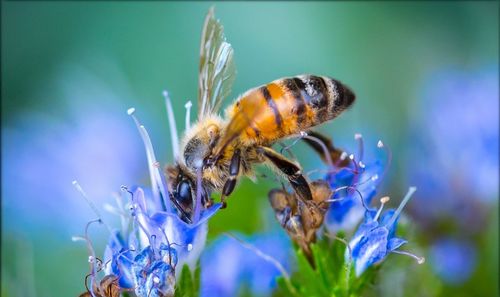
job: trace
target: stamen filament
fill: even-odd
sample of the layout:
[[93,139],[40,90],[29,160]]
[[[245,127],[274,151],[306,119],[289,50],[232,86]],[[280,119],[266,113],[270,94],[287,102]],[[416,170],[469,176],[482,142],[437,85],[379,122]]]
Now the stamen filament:
[[382,174],[382,178],[385,177],[388,170],[392,161],[392,153],[391,149],[387,146],[380,140],[379,140],[377,144],[377,147],[381,149],[385,150],[385,151],[387,155],[387,159],[386,163],[384,167],[384,170]]
[[[105,223],[96,207],[88,197],[84,190],[83,189],[78,182],[79,181],[74,180],[72,183],[80,194],[82,195],[85,200],[89,205],[98,218],[97,221],[98,221],[105,226],[110,234],[113,235],[112,229],[111,229],[109,225]],[[117,236],[112,236],[114,240],[119,244],[119,240],[115,237]]]
[[419,264],[423,264],[425,261],[425,257],[420,257],[411,253],[410,253],[406,251],[394,250],[393,253],[404,255],[414,258],[417,262]]
[[395,212],[389,221],[386,226],[390,226],[393,224],[400,214],[402,210],[409,200],[415,191],[416,191],[416,187],[410,187],[407,193],[400,204]]
[[360,163],[363,159],[364,151],[364,143],[362,135],[360,133],[356,133],[354,137],[358,142],[358,149],[359,161]]
[[99,219],[101,218],[101,216],[97,208],[88,197],[83,189],[78,182],[79,181],[74,180],[72,183],[73,185],[76,189],[82,196],[88,204]]
[[[337,189],[333,190],[332,196],[338,191],[346,189],[353,190],[357,193],[361,201],[362,205],[365,209],[365,210],[369,210],[364,201],[363,196],[360,191],[356,188],[352,186],[342,186],[344,187],[335,188]],[[322,201],[324,202],[328,202],[328,203],[341,201],[347,198],[347,196],[345,196],[340,198],[334,199],[330,199]]]
[[179,147],[178,149],[179,141],[174,114],[173,111],[171,100],[167,91],[166,90],[162,92],[165,99],[165,102],[167,113],[168,118],[171,137],[172,145],[173,156],[176,160],[179,155]]
[[[167,185],[161,174],[157,165],[158,164],[155,155],[154,149],[151,140],[147,131],[134,114],[136,110],[133,108],[128,109],[128,113],[133,119],[138,129],[144,144],[147,156],[148,163],[148,167],[150,172],[150,176],[152,187],[153,196],[159,205],[164,205],[166,211],[171,213],[171,206],[170,204]],[[160,198],[160,191],[162,196]]]
[[153,165],[156,161],[155,159],[154,150],[150,139],[148,134],[145,130],[143,126],[135,115],[135,108],[129,108],[127,112],[129,116],[130,115],[134,121],[143,141],[145,147],[151,183],[153,197],[157,202],[161,202],[161,198],[160,198],[158,185],[155,177]]
[[377,221],[382,211],[385,204],[386,203],[391,199],[387,196],[384,197],[380,199],[381,204],[374,218],[374,221]]
[[189,100],[185,105],[186,110],[185,123],[185,129],[186,131],[190,129],[190,115],[192,104],[193,103]]

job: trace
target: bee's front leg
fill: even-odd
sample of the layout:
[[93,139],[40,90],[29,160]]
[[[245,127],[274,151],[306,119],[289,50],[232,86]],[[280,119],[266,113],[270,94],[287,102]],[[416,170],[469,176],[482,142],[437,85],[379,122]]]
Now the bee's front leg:
[[312,195],[311,190],[309,184],[303,175],[302,176],[301,168],[293,162],[269,147],[262,146],[257,149],[267,159],[283,173],[287,176],[290,183],[294,190],[302,201],[307,201],[312,200]]
[[233,154],[229,167],[229,177],[227,181],[225,183],[223,189],[221,198],[222,206],[221,208],[226,208],[227,205],[225,201],[226,197],[230,195],[233,191],[234,190],[239,172],[241,161],[241,153],[239,149],[236,149]]

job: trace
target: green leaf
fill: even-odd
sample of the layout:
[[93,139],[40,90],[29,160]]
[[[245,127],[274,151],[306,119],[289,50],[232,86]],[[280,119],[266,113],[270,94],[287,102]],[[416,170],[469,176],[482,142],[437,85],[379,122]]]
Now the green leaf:
[[182,269],[181,273],[180,278],[177,282],[175,292],[175,297],[194,297],[199,296],[200,282],[200,267],[198,264],[193,277],[193,275],[188,265],[186,263]]
[[[311,245],[312,257],[309,259],[299,247],[295,245],[295,253],[297,261],[296,271],[293,273],[289,282],[282,277],[277,279],[278,291],[272,296],[294,296],[327,297],[347,297],[360,296],[365,288],[369,287],[372,284],[378,270],[377,268],[371,268],[366,271],[358,279],[355,275],[353,264],[345,261],[345,256],[346,244],[339,240],[335,240],[324,236],[316,243]],[[344,237],[341,233],[337,237]]]

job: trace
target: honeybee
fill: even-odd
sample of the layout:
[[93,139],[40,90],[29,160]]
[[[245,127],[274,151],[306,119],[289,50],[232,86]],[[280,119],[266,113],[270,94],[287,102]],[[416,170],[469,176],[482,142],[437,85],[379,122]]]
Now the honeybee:
[[333,119],[350,106],[355,101],[355,94],[345,85],[330,77],[310,75],[303,75],[279,79],[246,92],[225,109],[224,118],[218,115],[221,104],[229,94],[235,77],[235,69],[232,46],[225,39],[222,25],[214,17],[214,11],[211,7],[204,22],[201,41],[199,73],[198,112],[197,122],[184,135],[180,145],[180,154],[174,166],[167,166],[166,171],[172,192],[170,197],[185,221],[190,222],[194,213],[197,197],[205,208],[212,203],[211,193],[216,192],[221,193],[221,200],[225,208],[225,200],[233,191],[238,179],[242,176],[254,178],[253,168],[255,164],[267,164],[286,177],[300,200],[307,201],[314,199],[309,184],[303,175],[300,166],[272,149],[271,146],[278,141],[298,134]]
[[289,193],[283,189],[274,189],[269,192],[268,197],[271,205],[279,222],[289,235],[302,249],[307,257],[311,257],[310,244],[316,240],[316,232],[321,226],[324,220],[325,214],[329,206],[328,199],[330,199],[333,193],[328,183],[323,180],[317,180],[310,183],[310,188],[312,192],[312,200],[304,202],[300,200],[297,193]]

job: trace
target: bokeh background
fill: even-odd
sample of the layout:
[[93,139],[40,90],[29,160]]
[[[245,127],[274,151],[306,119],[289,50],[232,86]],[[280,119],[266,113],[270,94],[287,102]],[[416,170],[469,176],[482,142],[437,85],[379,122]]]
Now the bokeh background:
[[[406,220],[411,227],[410,246],[428,259],[425,265],[417,265],[409,259],[391,255],[384,265],[379,282],[366,294],[385,296],[498,296],[498,97],[499,37],[498,2],[401,2],[238,3],[218,2],[215,15],[223,22],[227,38],[234,47],[238,72],[232,98],[248,89],[281,77],[307,73],[327,75],[340,79],[354,89],[358,98],[354,108],[320,129],[333,137],[338,146],[355,151],[354,133],[363,133],[367,159],[380,139],[391,148],[393,157],[380,193],[392,196],[396,205],[410,184],[420,188],[406,210]],[[126,111],[132,105],[151,134],[158,158],[163,165],[173,161],[166,114],[161,93],[165,88],[171,93],[179,130],[184,128],[184,104],[189,100],[196,101],[199,46],[202,22],[211,3],[151,2],[12,2],[2,2],[2,287],[1,296],[74,296],[84,290],[84,278],[88,271],[87,252],[82,242],[71,242],[71,235],[82,235],[86,223],[96,216],[70,183],[76,179],[108,220],[103,204],[112,202],[121,185],[148,184],[146,156],[138,134]],[[277,184],[274,180],[262,178],[257,185],[245,179],[230,199],[228,209],[220,212],[210,222],[209,242],[222,232],[229,231],[251,234],[270,227],[266,193]],[[302,143],[293,148],[307,171],[319,166],[320,160]],[[91,235],[98,253],[105,247],[106,228],[92,228]]]

